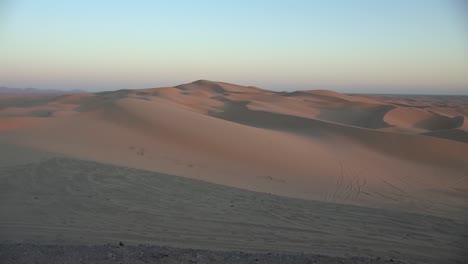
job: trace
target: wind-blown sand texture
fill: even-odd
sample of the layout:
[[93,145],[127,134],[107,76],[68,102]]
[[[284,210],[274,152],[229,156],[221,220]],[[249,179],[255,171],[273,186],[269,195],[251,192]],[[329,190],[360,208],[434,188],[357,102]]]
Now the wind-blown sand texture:
[[468,207],[468,103],[467,97],[345,95],[330,91],[271,92],[258,88],[201,80],[175,87],[55,96],[36,95],[23,100],[0,95],[0,211],[9,213],[0,216],[0,238],[15,242],[91,244],[120,241],[215,250],[241,250],[259,252],[281,252],[391,258],[408,262],[455,263],[468,260],[463,248],[467,241]]

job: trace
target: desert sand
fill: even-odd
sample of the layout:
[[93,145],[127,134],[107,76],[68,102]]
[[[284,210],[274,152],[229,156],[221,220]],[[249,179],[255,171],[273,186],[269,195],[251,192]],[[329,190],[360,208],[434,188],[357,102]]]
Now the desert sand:
[[347,95],[325,90],[289,92],[274,92],[255,87],[202,80],[180,86],[134,90],[121,90],[93,94],[12,96],[0,94],[0,211],[0,236],[3,241],[40,244],[103,244],[118,241],[197,249],[319,254],[340,257],[358,256],[406,261],[410,263],[461,263],[468,260],[463,248],[468,238],[468,98],[444,96],[401,96]]

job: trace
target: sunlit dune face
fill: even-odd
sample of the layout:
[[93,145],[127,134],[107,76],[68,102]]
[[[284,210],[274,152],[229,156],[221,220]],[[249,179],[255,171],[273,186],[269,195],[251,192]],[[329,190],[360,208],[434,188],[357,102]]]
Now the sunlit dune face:
[[223,106],[222,102],[213,98],[214,94],[208,91],[198,90],[189,91],[172,87],[167,88],[147,89],[136,92],[131,93],[131,97],[138,98],[145,100],[150,100],[154,97],[160,98],[174,103],[187,108],[191,110],[206,114],[219,108]]
[[22,117],[18,118],[0,118],[0,131],[3,132],[9,132],[18,130],[31,129],[38,125],[39,125],[44,121],[43,118],[29,117]]

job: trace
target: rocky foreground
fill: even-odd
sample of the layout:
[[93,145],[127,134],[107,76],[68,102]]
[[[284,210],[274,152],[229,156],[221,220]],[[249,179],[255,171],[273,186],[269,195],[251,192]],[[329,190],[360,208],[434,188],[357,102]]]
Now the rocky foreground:
[[102,264],[119,263],[132,264],[155,263],[258,263],[266,263],[271,264],[280,263],[285,264],[290,263],[305,264],[313,263],[334,264],[338,263],[342,264],[361,263],[372,264],[395,263],[406,263],[401,261],[392,259],[356,257],[345,258],[337,257],[331,257],[319,255],[293,254],[267,253],[250,253],[239,251],[213,251],[175,248],[144,245],[132,246],[127,246],[122,243],[115,245],[98,245],[93,246],[75,245],[45,245],[23,244],[0,244],[0,263],[30,264],[28,263],[42,264],[67,263],[72,264],[77,263],[89,263]]

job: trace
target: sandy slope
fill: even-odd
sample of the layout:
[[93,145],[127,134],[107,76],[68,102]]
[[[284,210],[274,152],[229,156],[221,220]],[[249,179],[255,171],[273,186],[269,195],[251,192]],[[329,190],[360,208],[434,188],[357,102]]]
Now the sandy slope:
[[[126,246],[141,243],[216,250],[239,250],[251,252],[282,252],[332,255],[337,256],[355,256],[402,260],[408,263],[454,263],[467,260],[463,242],[468,231],[466,223],[444,218],[420,214],[286,198],[263,193],[257,193],[169,175],[65,158],[54,158],[45,161],[13,166],[0,167],[0,211],[9,213],[0,215],[0,243],[6,240],[44,244],[117,244],[122,240]],[[329,263],[365,263],[365,260],[343,261],[336,260]]]
[[[5,97],[0,102],[7,102],[0,107],[0,143],[9,143],[10,148],[1,148],[1,155],[10,157],[2,161],[2,166],[9,166],[43,157],[43,152],[139,169],[196,179],[247,190],[274,194],[332,205],[357,205],[367,209],[376,208],[451,219],[457,223],[466,223],[468,201],[468,150],[466,124],[466,102],[461,98],[403,97],[377,97],[358,95],[345,95],[330,91],[273,92],[251,87],[201,80],[192,83],[171,87],[137,90],[123,90],[82,95],[66,95],[50,98],[31,97],[24,100],[16,97],[10,101]],[[288,218],[308,218],[306,211],[292,211],[279,218],[286,222],[294,221]],[[17,148],[27,150],[15,158],[11,158]],[[382,220],[378,228],[387,228],[386,220]],[[343,224],[344,228],[356,228],[355,224]],[[419,224],[413,221],[407,225],[414,228]],[[433,246],[437,244],[436,239],[426,242]],[[339,244],[337,252],[347,246]],[[32,227],[39,233],[40,227]]]
[[[46,117],[31,117],[31,108],[5,108],[0,114],[18,112],[13,116],[0,117],[0,130],[4,131],[0,136],[6,140],[36,148],[86,159],[168,173],[251,190],[309,199],[351,204],[426,211],[436,214],[444,214],[467,201],[453,199],[454,187],[468,188],[468,147],[464,143],[431,137],[378,131],[382,127],[394,126],[399,129],[416,128],[424,130],[435,127],[453,128],[455,124],[446,121],[458,118],[438,116],[439,120],[430,113],[419,109],[392,105],[374,98],[354,95],[344,95],[329,91],[308,91],[289,94],[266,91],[257,88],[205,81],[172,87],[131,91],[127,90],[80,96],[66,95],[44,105],[30,107],[45,109],[51,113]],[[431,126],[419,125],[429,118]]]

